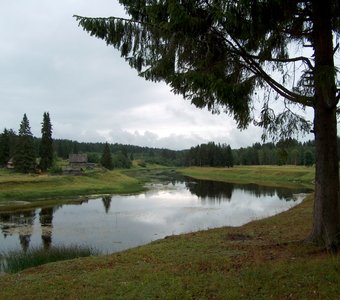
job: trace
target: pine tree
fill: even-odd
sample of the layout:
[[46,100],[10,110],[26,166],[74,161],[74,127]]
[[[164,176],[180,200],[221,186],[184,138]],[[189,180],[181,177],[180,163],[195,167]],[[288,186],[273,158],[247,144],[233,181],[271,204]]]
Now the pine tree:
[[0,166],[5,166],[9,160],[10,158],[10,136],[9,131],[5,128],[3,132],[0,137]]
[[225,149],[226,153],[226,166],[229,167],[233,167],[234,164],[233,159],[232,151],[230,145],[227,145]]
[[109,144],[106,141],[103,151],[101,161],[101,165],[106,168],[110,170],[113,168],[111,152]]
[[25,113],[24,115],[21,124],[20,123],[19,133],[16,146],[14,158],[14,165],[16,170],[20,172],[27,173],[34,171],[36,163],[35,160],[35,153],[33,136],[30,128],[29,121]]
[[313,157],[313,153],[309,150],[307,150],[306,152],[305,150],[304,157],[304,165],[307,166],[312,166],[314,161]]
[[[326,0],[274,0],[181,1],[177,0],[151,1],[132,0],[120,0],[131,20],[116,17],[102,18],[90,18],[75,16],[81,26],[92,35],[102,39],[119,50],[123,58],[147,80],[166,82],[176,94],[181,94],[199,108],[206,107],[213,112],[224,111],[233,116],[239,128],[245,128],[253,121],[264,129],[264,136],[269,135],[287,138],[295,132],[309,132],[312,124],[303,118],[294,107],[309,107],[314,110],[313,131],[315,135],[316,154],[315,197],[313,227],[309,240],[323,246],[332,248],[340,246],[340,207],[339,174],[337,147],[337,115],[340,93],[336,84],[337,78],[337,69],[334,63],[334,57],[340,48],[339,40],[334,37],[340,35],[340,1]],[[256,88],[264,88],[263,106],[258,117],[253,111]],[[296,50],[304,49],[299,46],[308,46],[314,53],[308,56],[302,51],[296,55]],[[272,99],[276,102],[281,101],[282,111],[274,111]],[[300,69],[298,73],[291,72]]]
[[75,141],[71,144],[73,144],[72,153],[75,154],[79,154],[79,146],[77,141]]
[[43,115],[43,120],[42,127],[41,131],[42,135],[40,147],[40,167],[42,171],[45,171],[53,165],[53,146],[52,131],[52,127],[49,114],[50,113],[46,112]]

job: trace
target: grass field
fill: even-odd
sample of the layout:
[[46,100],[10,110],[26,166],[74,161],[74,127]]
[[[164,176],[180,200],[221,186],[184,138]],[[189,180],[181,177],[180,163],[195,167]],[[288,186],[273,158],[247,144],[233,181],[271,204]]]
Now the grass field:
[[120,170],[112,171],[96,170],[92,171],[88,171],[82,176],[43,175],[29,174],[22,174],[14,173],[10,171],[1,169],[0,172],[0,210],[13,204],[13,201],[18,201],[17,205],[19,208],[22,201],[30,201],[58,199],[72,198],[80,196],[96,195],[101,194],[112,194],[135,193],[143,190],[143,185],[138,179],[125,175]]
[[297,166],[236,166],[232,168],[219,168],[197,167],[184,168],[179,170],[183,175],[201,179],[222,181],[240,183],[254,183],[272,186],[293,187],[298,185],[313,188],[314,177],[315,171],[313,167]]
[[[134,249],[105,256],[83,258],[47,264],[12,275],[4,275],[0,277],[0,299],[339,299],[340,291],[340,263],[339,254],[334,254],[303,242],[310,232],[312,217],[313,200],[311,194],[303,203],[281,214],[261,220],[256,220],[240,227],[227,227],[169,237]],[[297,182],[311,188],[314,175],[312,168],[294,167],[242,167],[231,169],[194,168],[182,169],[181,173],[201,178],[227,181],[264,183],[270,185],[295,185]]]
[[311,196],[299,206],[273,217],[249,223],[241,227],[232,228],[228,227],[170,237],[147,245],[112,255],[77,259],[49,264],[26,270],[20,273],[0,277],[1,292],[0,299],[153,299],[338,299],[340,292],[340,264],[339,255],[332,254],[302,242],[309,232],[311,226],[312,200]]

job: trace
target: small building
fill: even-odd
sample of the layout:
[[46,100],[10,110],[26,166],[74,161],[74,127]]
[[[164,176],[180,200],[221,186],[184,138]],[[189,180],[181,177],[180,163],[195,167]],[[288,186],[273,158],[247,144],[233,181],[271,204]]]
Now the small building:
[[63,174],[66,175],[82,175],[84,170],[88,167],[88,159],[87,154],[70,154],[69,157],[69,166],[63,168]]
[[82,170],[86,168],[87,168],[88,163],[88,159],[87,154],[70,154],[69,157],[69,165],[72,169],[77,170]]

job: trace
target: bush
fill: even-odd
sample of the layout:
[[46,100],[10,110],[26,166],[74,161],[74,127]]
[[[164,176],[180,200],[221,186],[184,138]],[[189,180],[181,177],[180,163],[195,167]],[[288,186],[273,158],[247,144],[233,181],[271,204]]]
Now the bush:
[[146,168],[146,164],[145,161],[140,161],[138,164],[138,166],[143,167],[141,168]]
[[59,166],[54,166],[52,167],[48,170],[50,174],[54,175],[58,175],[63,173],[63,171],[61,167]]

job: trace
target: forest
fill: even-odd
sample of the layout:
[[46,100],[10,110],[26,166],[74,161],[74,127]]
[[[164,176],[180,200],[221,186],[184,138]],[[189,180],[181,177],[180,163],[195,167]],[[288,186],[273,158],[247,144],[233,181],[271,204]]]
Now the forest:
[[[248,147],[236,149],[231,149],[230,145],[211,142],[199,145],[183,150],[174,150],[159,148],[144,147],[132,145],[126,145],[115,143],[110,145],[110,149],[112,154],[122,153],[129,158],[152,164],[159,164],[169,166],[196,166],[231,167],[234,165],[305,165],[309,166],[315,164],[315,146],[314,141],[300,142],[295,139],[287,139],[276,142],[260,143],[256,143]],[[67,159],[69,153],[87,153],[90,162],[96,163],[100,162],[101,154],[106,143],[87,143],[61,139],[56,139],[53,144],[55,153],[58,157]],[[36,139],[37,146],[40,139]],[[338,143],[340,146],[340,138],[338,138]]]
[[[301,142],[295,139],[291,139],[279,140],[278,142],[256,143],[248,147],[236,149],[231,149],[230,145],[211,142],[199,145],[183,150],[174,150],[159,148],[144,147],[133,145],[127,145],[115,143],[110,144],[106,143],[81,142],[65,139],[52,139],[50,131],[50,138],[52,142],[53,159],[68,159],[69,154],[86,153],[90,163],[101,163],[105,147],[107,144],[111,156],[112,162],[111,168],[130,168],[132,160],[136,160],[141,167],[147,164],[159,164],[167,166],[201,166],[224,167],[231,167],[235,165],[303,165],[310,166],[315,163],[315,145],[314,141]],[[12,129],[5,129],[0,135],[0,162],[1,166],[5,166],[11,158],[15,156],[18,149],[18,144],[22,143],[22,133],[17,133]],[[35,158],[41,158],[41,149],[43,144],[46,143],[42,137],[32,137],[28,123],[28,134],[31,138],[34,155]],[[338,143],[340,146],[340,138],[338,138]]]

